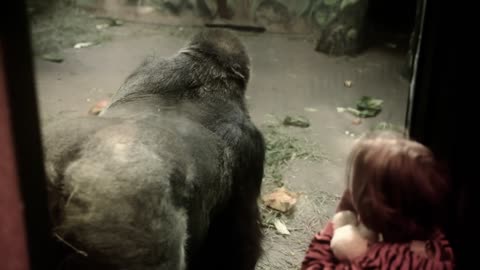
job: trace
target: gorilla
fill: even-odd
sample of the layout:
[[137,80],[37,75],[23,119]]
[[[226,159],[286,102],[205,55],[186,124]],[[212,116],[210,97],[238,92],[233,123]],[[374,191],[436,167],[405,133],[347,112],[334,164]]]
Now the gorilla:
[[53,234],[64,249],[59,269],[75,269],[175,270],[180,269],[254,269],[262,251],[261,245],[262,237],[258,200],[264,171],[265,145],[263,135],[251,120],[246,106],[245,95],[250,73],[248,55],[242,42],[228,30],[210,29],[197,32],[187,44],[173,56],[165,58],[150,56],[128,76],[104,110],[97,116],[87,116],[57,121],[44,128],[43,140],[45,152],[45,166],[48,178],[49,209],[54,227]]

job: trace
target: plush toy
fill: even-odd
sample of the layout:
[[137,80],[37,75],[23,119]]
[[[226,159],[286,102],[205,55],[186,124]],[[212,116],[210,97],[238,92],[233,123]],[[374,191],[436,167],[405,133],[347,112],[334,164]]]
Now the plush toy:
[[334,229],[334,234],[331,240],[331,248],[336,258],[340,260],[346,260],[351,261],[364,255],[367,251],[369,243],[375,242],[381,240],[381,236],[368,229],[360,222],[355,214],[351,211],[340,211],[334,215],[332,220]]

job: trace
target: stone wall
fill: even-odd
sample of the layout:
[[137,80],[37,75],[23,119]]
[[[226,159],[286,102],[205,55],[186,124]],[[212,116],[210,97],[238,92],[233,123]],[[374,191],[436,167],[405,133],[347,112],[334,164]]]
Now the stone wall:
[[[197,17],[198,22],[207,22],[224,21],[262,26],[266,27],[267,31],[276,32],[298,32],[302,33],[321,32],[340,17],[345,17],[343,10],[353,7],[353,11],[360,6],[359,2],[366,2],[362,0],[77,0],[78,6],[93,7],[99,10],[118,14],[121,9],[125,14],[135,12],[138,18],[149,13],[154,13],[161,20],[160,16]],[[363,17],[363,9],[356,12],[349,12],[348,16],[354,16],[351,21],[357,21]]]
[[319,38],[316,46],[316,50],[322,52],[335,55],[351,54],[361,50],[363,42],[365,18],[368,4],[368,0],[76,0],[77,5],[88,7],[104,15],[128,19],[173,25],[202,25],[206,23],[226,23],[265,27],[268,32],[312,34]]

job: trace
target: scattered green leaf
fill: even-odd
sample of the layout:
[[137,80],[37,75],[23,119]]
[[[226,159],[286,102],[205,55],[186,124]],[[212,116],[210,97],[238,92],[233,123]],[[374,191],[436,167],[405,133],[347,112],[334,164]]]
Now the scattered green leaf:
[[[367,96],[363,96],[357,103],[355,108],[349,107],[345,108],[345,111],[349,112],[357,117],[362,118],[374,117],[378,115],[382,110],[383,100],[370,97]],[[338,109],[337,107],[337,111],[342,112]]]
[[284,125],[287,126],[292,126],[305,128],[310,126],[310,122],[309,121],[306,117],[300,116],[294,117],[290,116],[286,116],[283,122]]
[[41,58],[47,61],[58,63],[60,63],[64,61],[64,60],[63,56],[57,53],[46,53],[41,55]]
[[360,110],[376,110],[380,111],[382,108],[383,100],[370,97],[366,96],[363,96],[357,104],[357,108]]

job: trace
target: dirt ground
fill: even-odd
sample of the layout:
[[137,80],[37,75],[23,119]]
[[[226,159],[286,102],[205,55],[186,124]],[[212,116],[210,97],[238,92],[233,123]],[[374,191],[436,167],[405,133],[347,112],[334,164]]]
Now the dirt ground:
[[[259,126],[275,117],[282,119],[288,115],[301,115],[307,117],[311,124],[309,128],[282,127],[282,131],[299,140],[307,149],[320,154],[318,159],[293,159],[283,167],[283,183],[289,190],[301,193],[294,212],[288,216],[277,214],[290,231],[290,235],[281,235],[271,226],[265,227],[266,238],[264,244],[266,252],[258,265],[258,269],[299,269],[305,251],[314,233],[319,230],[332,215],[340,194],[344,189],[343,179],[345,159],[355,137],[383,121],[402,126],[405,118],[409,82],[400,76],[404,55],[388,47],[371,49],[357,57],[331,57],[315,52],[313,41],[307,36],[271,34],[266,33],[256,34],[238,33],[246,45],[252,60],[252,76],[247,92],[250,111],[254,120]],[[86,114],[90,107],[100,99],[109,98],[119,87],[130,72],[151,52],[166,56],[173,55],[196,29],[185,27],[171,27],[126,23],[120,27],[112,27],[102,31],[108,31],[111,38],[94,46],[78,49],[71,48],[61,51],[65,60],[61,63],[48,62],[37,57],[35,61],[37,87],[42,123],[56,118]],[[376,117],[364,120],[359,124],[352,124],[352,116],[337,112],[337,107],[353,106],[363,94],[384,100],[382,112]],[[270,192],[276,184],[265,183],[264,193]],[[351,88],[344,85],[346,79],[352,82]],[[272,215],[271,211],[266,210],[267,215]]]

